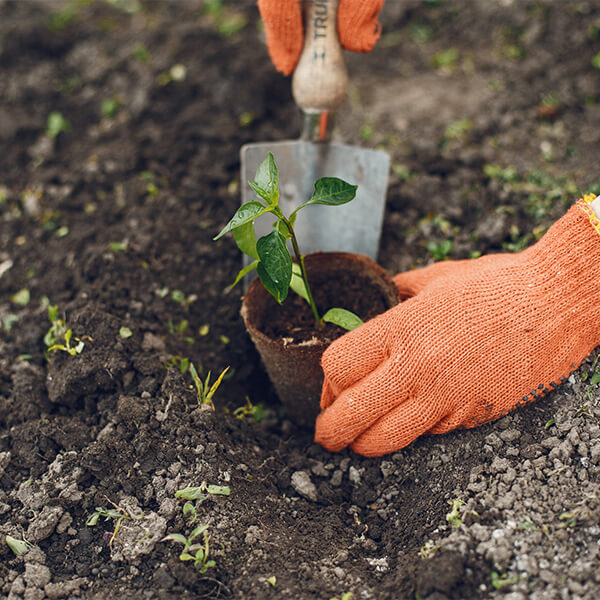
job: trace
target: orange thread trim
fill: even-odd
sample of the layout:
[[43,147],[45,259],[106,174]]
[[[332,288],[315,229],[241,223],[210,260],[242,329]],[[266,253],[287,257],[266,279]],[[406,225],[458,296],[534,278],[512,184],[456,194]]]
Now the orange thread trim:
[[589,204],[596,196],[589,194],[582,199],[577,202],[577,204],[581,209],[588,217],[591,224],[597,233],[600,235],[600,220],[593,210]]
[[319,140],[324,141],[327,133],[328,117],[328,110],[321,113],[319,120]]

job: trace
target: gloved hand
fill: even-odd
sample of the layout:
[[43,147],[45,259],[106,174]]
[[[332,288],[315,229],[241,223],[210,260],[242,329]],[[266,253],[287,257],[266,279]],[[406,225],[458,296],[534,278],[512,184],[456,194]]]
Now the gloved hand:
[[600,221],[585,200],[580,200],[534,245],[517,254],[495,254],[472,260],[436,263],[428,267],[398,275],[395,281],[405,301],[335,341],[325,352],[322,361],[325,379],[314,439],[332,452],[350,445],[356,453],[376,457],[404,447],[424,433],[444,433],[456,428],[471,428],[498,418],[516,407],[538,399],[566,378],[600,342]]
[[[302,15],[299,0],[258,0],[258,5],[265,27],[267,46],[273,63],[277,69],[286,76],[294,70],[300,56],[303,45],[303,30]],[[385,0],[339,0],[338,13],[338,33],[342,46],[348,50],[359,52],[370,52],[381,34],[381,28],[377,18]]]

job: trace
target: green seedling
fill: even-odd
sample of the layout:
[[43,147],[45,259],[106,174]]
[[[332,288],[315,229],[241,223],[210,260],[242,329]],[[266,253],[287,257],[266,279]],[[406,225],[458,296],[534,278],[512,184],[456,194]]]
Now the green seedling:
[[171,291],[171,299],[175,302],[182,305],[188,311],[189,306],[198,299],[197,294],[191,294],[186,296],[184,292],[176,289]]
[[244,15],[225,8],[221,0],[205,0],[204,5],[204,13],[212,20],[217,33],[223,37],[228,37],[236,33],[244,27],[247,23],[247,19]]
[[141,517],[136,517],[127,512],[126,510],[114,504],[114,508],[96,507],[94,512],[90,515],[86,521],[86,526],[91,527],[96,525],[101,517],[106,521],[113,519],[115,523],[112,534],[109,541],[109,546],[111,546],[117,534],[122,521],[125,519],[129,520],[133,518],[136,519],[140,519]]
[[432,58],[431,63],[434,68],[446,70],[452,70],[456,65],[459,59],[460,55],[456,48],[451,48],[437,52]]
[[189,370],[193,380],[197,393],[198,401],[200,405],[207,404],[212,404],[212,399],[215,393],[221,384],[223,378],[229,369],[228,365],[220,374],[214,383],[210,384],[211,372],[209,371],[204,381],[200,377],[193,363],[189,362]]
[[128,247],[128,243],[126,241],[124,242],[113,242],[109,243],[109,249],[114,252],[122,252],[126,251]]
[[221,486],[213,484],[207,484],[206,482],[202,482],[200,486],[189,487],[176,491],[175,496],[176,498],[180,498],[186,500],[199,500],[203,501],[207,498],[206,494],[213,495],[217,495],[230,496],[230,486]]
[[189,367],[189,363],[190,363],[189,359],[185,357],[175,356],[171,357],[165,364],[166,369],[177,368],[182,375],[186,373]]
[[121,338],[126,339],[130,338],[133,334],[131,330],[127,327],[123,326],[119,329],[119,334]]
[[[286,298],[290,288],[307,301],[311,308],[318,330],[323,327],[324,322],[330,322],[350,330],[363,323],[358,316],[342,308],[332,308],[321,317],[317,308],[309,283],[303,256],[300,251],[294,227],[298,212],[307,206],[317,204],[329,206],[338,206],[348,203],[355,197],[357,187],[338,178],[326,177],[318,179],[315,183],[312,197],[286,217],[279,206],[279,173],[272,153],[268,153],[267,157],[258,167],[254,181],[250,181],[249,185],[257,195],[258,200],[249,202],[241,206],[229,222],[213,240],[217,240],[227,233],[231,231],[240,250],[254,260],[240,271],[231,287],[236,285],[243,277],[255,269],[264,287],[281,304]],[[268,212],[276,218],[272,232],[256,240],[253,221]],[[296,260],[294,265],[287,243],[291,242]]]
[[423,44],[431,40],[434,36],[434,31],[432,27],[427,24],[423,23],[416,23],[412,25],[410,35],[411,39],[416,43]]
[[72,334],[72,330],[68,329],[64,335],[64,343],[60,343],[54,344],[48,348],[48,352],[51,352],[55,350],[60,350],[66,352],[71,356],[80,355],[84,348],[84,342],[79,338],[74,338],[77,343],[74,347],[71,344]]
[[[66,352],[71,356],[80,355],[84,348],[84,341],[79,338],[73,338],[73,334],[72,329],[68,328],[65,320],[58,317],[58,305],[50,305],[48,308],[48,317],[51,323],[51,327],[44,337],[44,342],[47,348],[46,353],[46,357],[48,358],[49,353],[58,350]],[[74,346],[71,345],[72,338],[77,344]],[[83,337],[89,340],[93,339],[87,335]]]
[[53,110],[48,117],[46,127],[46,135],[52,138],[56,138],[60,133],[70,131],[71,126],[68,120],[59,112]]
[[453,247],[453,243],[452,240],[446,239],[438,243],[433,241],[428,242],[426,247],[428,251],[434,260],[439,261],[448,259]]
[[248,396],[246,396],[246,404],[237,408],[233,412],[233,414],[236,419],[244,419],[248,416],[252,418],[257,422],[259,422],[266,416],[266,412],[262,404],[254,405]]
[[346,592],[342,594],[341,597],[334,597],[329,600],[351,600],[352,598],[352,592]]
[[[596,370],[600,355],[595,358],[591,368],[591,372],[583,372],[581,376],[582,381],[586,382],[589,378],[589,384],[587,387],[584,397],[584,399],[589,399],[593,388],[596,384],[600,383],[600,371]],[[588,411],[588,406],[584,405],[586,410],[582,410],[581,406],[576,416],[582,416],[587,417],[591,416]]]
[[[187,538],[183,535],[178,533],[170,534],[164,537],[162,541],[173,541],[183,544],[183,549],[179,556],[180,561],[192,561],[199,573],[204,573],[210,568],[214,568],[216,565],[215,561],[209,559],[209,536],[207,532],[208,525],[200,525],[193,530]],[[194,543],[194,540],[201,535],[203,536],[203,543]]]
[[460,513],[461,513],[460,508],[466,503],[460,499],[455,499],[448,502],[451,506],[451,512],[446,515],[446,519],[452,526],[456,527],[460,527],[462,524]]
[[425,545],[421,547],[418,554],[421,559],[427,559],[438,550],[441,546],[433,544],[430,540]]
[[508,586],[512,585],[518,582],[518,573],[509,579],[507,574],[503,574],[501,575],[495,571],[492,571],[490,575],[491,579],[491,583],[494,588],[498,590],[501,590]]
[[532,520],[530,516],[529,515],[525,515],[522,522],[517,526],[517,529],[527,531],[533,531],[538,529],[538,528]]
[[11,302],[17,306],[24,307],[28,305],[30,301],[31,297],[29,289],[24,288],[17,292],[11,296]]
[[119,110],[121,106],[121,101],[116,97],[110,97],[112,98],[107,98],[102,101],[100,109],[103,117],[111,118],[115,116]]
[[18,556],[27,553],[32,546],[31,543],[24,539],[20,540],[8,535],[5,536],[5,541],[8,546],[16,556]]
[[[188,501],[184,503],[183,509],[183,513],[184,517],[187,517],[190,524],[194,524],[198,520],[199,516],[197,512],[196,508],[193,503]],[[198,499],[200,505],[206,498],[206,496]]]
[[132,53],[135,59],[142,63],[147,63],[150,57],[150,53],[144,44],[138,43],[133,49]]
[[[575,414],[576,417],[581,417],[585,419],[589,419],[593,416],[590,411],[590,406],[587,404],[583,404],[578,408],[576,413]],[[588,392],[586,393],[589,393],[589,389]]]
[[472,129],[474,125],[472,120],[468,119],[464,119],[456,121],[450,122],[446,127],[444,137],[447,140],[452,140],[463,139],[468,132]]
[[167,321],[168,332],[172,335],[177,336],[183,339],[186,343],[191,344],[195,342],[194,338],[184,335],[188,329],[189,325],[189,321],[185,319],[181,320],[176,326],[173,321],[170,317]]

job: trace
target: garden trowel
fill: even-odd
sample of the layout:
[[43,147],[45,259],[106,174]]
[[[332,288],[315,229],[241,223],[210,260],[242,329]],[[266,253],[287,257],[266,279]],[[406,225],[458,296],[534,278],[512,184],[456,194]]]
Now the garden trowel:
[[[254,179],[258,166],[271,151],[278,166],[280,181],[280,206],[286,215],[311,198],[315,180],[321,177],[337,177],[358,186],[356,198],[350,203],[337,207],[314,205],[299,213],[295,226],[300,248],[303,254],[315,251],[343,251],[360,253],[376,259],[384,213],[390,158],[386,152],[327,142],[326,138],[328,113],[344,101],[348,80],[347,73],[337,31],[337,0],[303,2],[305,11],[305,40],[303,49],[292,79],[292,90],[295,101],[304,113],[304,130],[300,140],[247,144],[241,150],[242,203],[257,199],[247,182]],[[267,220],[255,221],[257,238],[268,233],[271,227]]]

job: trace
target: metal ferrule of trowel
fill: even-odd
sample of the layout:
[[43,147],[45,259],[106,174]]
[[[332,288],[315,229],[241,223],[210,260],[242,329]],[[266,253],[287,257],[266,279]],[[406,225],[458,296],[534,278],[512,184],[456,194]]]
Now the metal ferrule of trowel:
[[[242,203],[254,200],[256,196],[246,182],[253,180],[258,166],[270,151],[274,154],[280,177],[280,205],[284,214],[289,214],[312,196],[314,181],[321,177],[338,177],[358,186],[356,198],[348,204],[336,208],[314,205],[298,213],[295,228],[301,252],[305,254],[316,251],[342,251],[360,253],[376,259],[384,214],[390,159],[386,152],[329,142],[328,138],[331,127],[328,117],[344,101],[348,82],[346,67],[337,32],[337,0],[305,1],[305,40],[303,50],[292,79],[292,91],[295,101],[304,113],[304,126],[301,139],[296,140],[247,144],[241,150]],[[254,224],[257,238],[270,232],[273,224],[263,217]]]

